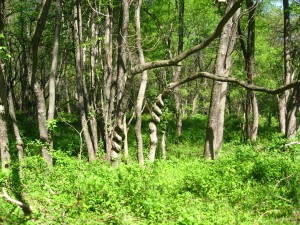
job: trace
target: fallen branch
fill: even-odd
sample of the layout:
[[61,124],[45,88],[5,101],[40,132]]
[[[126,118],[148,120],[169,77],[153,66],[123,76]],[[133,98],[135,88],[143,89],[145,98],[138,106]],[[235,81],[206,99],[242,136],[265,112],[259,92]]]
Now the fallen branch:
[[4,187],[2,187],[3,195],[0,196],[2,196],[9,202],[17,205],[23,209],[23,211],[26,210],[26,211],[31,212],[32,211],[29,205],[23,202],[16,200],[9,196]]

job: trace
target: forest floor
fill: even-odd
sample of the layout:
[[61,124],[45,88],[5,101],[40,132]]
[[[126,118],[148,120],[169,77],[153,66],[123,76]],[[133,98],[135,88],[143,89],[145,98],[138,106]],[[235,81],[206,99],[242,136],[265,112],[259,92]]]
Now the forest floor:
[[[34,124],[29,120],[24,118],[21,125],[23,135],[32,138],[27,140],[27,157],[21,164],[13,162],[9,173],[0,172],[0,183],[11,197],[24,202],[30,206],[31,212],[25,212],[15,204],[10,203],[2,196],[0,200],[0,224],[221,224],[300,224],[300,145],[285,145],[291,141],[285,140],[277,131],[275,119],[270,121],[262,119],[258,141],[254,143],[240,143],[239,118],[228,118],[225,125],[224,144],[218,160],[210,161],[202,159],[205,130],[205,116],[198,116],[184,120],[183,135],[179,140],[176,136],[171,119],[167,125],[167,161],[160,160],[160,152],[157,152],[157,160],[152,164],[147,162],[143,168],[136,163],[136,144],[132,127],[129,134],[130,158],[122,160],[116,169],[106,163],[104,154],[99,154],[99,160],[89,163],[84,152],[78,156],[80,150],[78,134],[63,121],[58,122],[54,131],[55,145],[52,153],[56,164],[50,169],[37,153],[40,146],[36,140],[37,134],[32,133]],[[145,149],[147,149],[148,134],[145,122]],[[69,119],[68,123],[78,127],[78,121]],[[12,148],[12,155],[16,155],[16,150]]]

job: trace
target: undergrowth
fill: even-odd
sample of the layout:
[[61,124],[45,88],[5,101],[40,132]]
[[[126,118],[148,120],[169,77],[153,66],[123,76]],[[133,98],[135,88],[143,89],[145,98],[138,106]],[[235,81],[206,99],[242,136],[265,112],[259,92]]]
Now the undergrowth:
[[[299,145],[287,145],[287,141],[280,135],[275,133],[267,135],[263,134],[256,144],[251,143],[241,144],[236,138],[225,143],[219,160],[213,161],[204,160],[202,156],[204,137],[202,132],[197,133],[197,138],[189,136],[195,132],[194,128],[203,123],[203,117],[187,120],[184,136],[178,143],[168,145],[168,160],[164,161],[158,159],[154,164],[146,163],[145,167],[139,166],[134,160],[134,154],[130,155],[132,159],[121,163],[117,168],[113,168],[102,158],[89,164],[84,154],[80,161],[74,153],[62,148],[53,152],[55,165],[49,168],[41,157],[31,154],[20,164],[14,163],[9,173],[0,173],[0,187],[5,187],[9,195],[30,205],[32,213],[27,215],[15,204],[9,203],[4,197],[0,198],[0,224],[206,224],[299,224],[300,208],[300,150]],[[229,139],[239,135],[232,133],[226,134]],[[72,146],[63,145],[68,148]]]

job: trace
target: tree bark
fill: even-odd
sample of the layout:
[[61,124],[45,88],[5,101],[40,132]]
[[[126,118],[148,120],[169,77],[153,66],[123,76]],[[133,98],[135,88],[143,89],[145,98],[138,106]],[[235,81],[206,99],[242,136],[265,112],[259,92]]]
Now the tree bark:
[[[143,145],[142,132],[141,134],[142,116],[142,110],[148,79],[148,75],[147,71],[143,71],[142,73],[138,95],[136,103],[136,118],[135,131],[137,142],[137,155],[138,161],[140,165],[144,165]],[[137,0],[135,12],[135,17],[136,39],[136,46],[138,51],[139,59],[139,63],[143,64],[145,63],[144,54],[143,52],[141,40],[142,40],[141,34],[140,19],[140,9],[141,11],[142,0]]]
[[102,115],[101,135],[103,140],[105,144],[105,148],[107,159],[110,163],[111,157],[111,153],[112,145],[111,141],[112,129],[112,118],[114,107],[114,103],[113,98],[114,100],[115,85],[113,81],[115,80],[113,71],[112,66],[112,26],[113,12],[111,7],[107,5],[107,12],[105,18],[105,23],[104,46],[103,70],[104,75],[102,81],[102,87],[101,93],[102,103],[101,107]]
[[[289,0],[283,0],[284,25],[284,83],[288,85],[291,81],[292,83],[291,76],[290,56],[291,40],[290,21],[290,17]],[[286,90],[281,96],[278,96],[278,101],[279,119],[280,131],[286,135],[287,137],[287,131],[288,129],[286,124],[291,122],[287,120],[288,114],[287,109],[287,105],[289,100],[290,94],[290,90]]]
[[88,127],[87,114],[87,110],[86,106],[87,106],[86,100],[84,97],[85,92],[84,89],[82,66],[82,58],[81,60],[82,54],[81,48],[80,46],[81,42],[80,25],[81,23],[79,14],[81,13],[79,0],[75,0],[74,11],[74,28],[75,50],[75,60],[76,74],[76,78],[78,98],[78,106],[80,111],[81,123],[84,136],[87,147],[89,159],[91,161],[96,159],[96,152],[93,145],[89,131]]
[[[7,116],[8,108],[7,93],[6,89],[4,73],[3,72],[3,65],[1,61],[0,63],[0,153],[2,170],[5,171],[9,169],[10,163],[9,143],[7,129]],[[4,6],[4,2],[0,2],[0,6],[2,7]],[[0,32],[1,30],[2,25],[0,23]],[[1,16],[2,17],[2,13],[0,13],[0,18]],[[2,18],[0,20],[2,22]]]
[[39,128],[40,140],[43,144],[42,149],[42,155],[49,165],[53,165],[53,160],[46,146],[48,142],[47,120],[46,119],[46,107],[44,95],[43,91],[39,83],[36,78],[37,67],[38,63],[38,53],[39,45],[43,31],[44,30],[51,2],[51,0],[43,0],[41,10],[38,19],[36,27],[31,41],[31,55],[30,59],[31,65],[31,69],[29,70],[28,83],[31,84],[37,103],[38,124]]
[[[212,90],[210,107],[206,137],[204,153],[206,159],[218,159],[218,152],[222,145],[223,134],[224,124],[224,116],[226,97],[227,83],[223,83],[218,81],[214,81]],[[235,25],[238,13],[237,11],[236,14],[230,19],[229,19],[224,27],[221,35],[218,53],[216,63],[216,76],[226,77],[229,75],[229,71],[231,64],[231,55],[235,41],[236,32]],[[232,0],[228,2],[226,11],[230,11],[236,0]]]
[[[177,0],[176,2],[178,10],[179,25],[178,30],[178,47],[177,51],[178,55],[183,52],[184,25],[184,0]],[[176,110],[176,114],[177,134],[179,138],[182,134],[182,107],[181,98],[178,87],[174,88],[174,97]],[[182,62],[180,61],[176,67],[174,69],[173,82],[179,81],[181,72]]]
[[[55,110],[56,92],[56,76],[58,61],[59,46],[60,30],[60,24],[62,15],[61,4],[60,0],[56,0],[55,5],[56,3],[56,8],[55,27],[54,42],[52,56],[52,61],[50,74],[49,83],[49,100],[48,117],[48,121],[50,121],[54,119]],[[52,138],[51,131],[50,132],[51,144],[53,147],[53,142]]]
[[[254,66],[255,60],[254,61],[255,49],[255,13],[257,5],[255,5],[253,0],[247,0],[246,2],[249,13],[248,18],[248,28],[247,41],[245,45],[244,41],[244,37],[239,26],[240,41],[243,54],[245,62],[245,70],[247,74],[247,78],[249,85],[253,85],[254,70]],[[246,107],[245,111],[246,125],[246,140],[256,141],[258,129],[258,124],[259,116],[257,100],[255,93],[251,90],[247,90]]]
[[[91,41],[92,43],[90,49],[90,107],[93,111],[90,116],[90,124],[92,136],[92,140],[95,152],[96,151],[98,150],[98,130],[97,123],[96,114],[98,110],[97,108],[96,89],[96,77],[95,73],[96,61],[96,55],[95,57],[96,51],[96,38],[97,40],[96,33],[95,12],[92,8],[91,11]],[[94,5],[93,3],[93,7],[95,7]]]
[[297,113],[300,107],[300,88],[298,85],[298,87],[294,89],[287,108],[288,112],[287,116],[286,135],[287,138],[295,138],[297,134]]

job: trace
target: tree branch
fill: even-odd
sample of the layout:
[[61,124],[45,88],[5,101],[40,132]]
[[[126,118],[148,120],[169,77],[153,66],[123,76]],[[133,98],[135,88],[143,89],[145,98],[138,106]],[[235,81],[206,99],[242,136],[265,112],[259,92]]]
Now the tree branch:
[[176,65],[181,61],[191,55],[205,48],[221,34],[222,30],[223,27],[232,16],[240,7],[242,0],[237,0],[237,1],[221,20],[212,35],[206,39],[201,43],[190,48],[180,54],[179,54],[173,58],[168,60],[162,60],[151,62],[147,62],[143,64],[140,64],[132,68],[129,74],[133,76],[142,72],[146,70],[163,67]]
[[253,84],[248,84],[248,83],[238,79],[230,77],[223,77],[219,76],[206,72],[201,72],[193,76],[188,77],[177,82],[168,83],[166,92],[167,91],[183,84],[200,78],[203,77],[217,81],[234,83],[239,85],[248,90],[256,91],[274,95],[282,93],[287,90],[293,88],[298,87],[296,86],[300,85],[300,80],[295,81],[291,83],[284,85],[283,85],[276,89],[272,89],[265,87],[257,86]]
[[26,211],[27,209],[29,213],[30,212],[32,211],[29,205],[27,205],[27,204],[14,199],[9,196],[4,187],[2,187],[3,194],[2,196],[9,202],[15,204],[19,206],[24,210],[25,209]]

